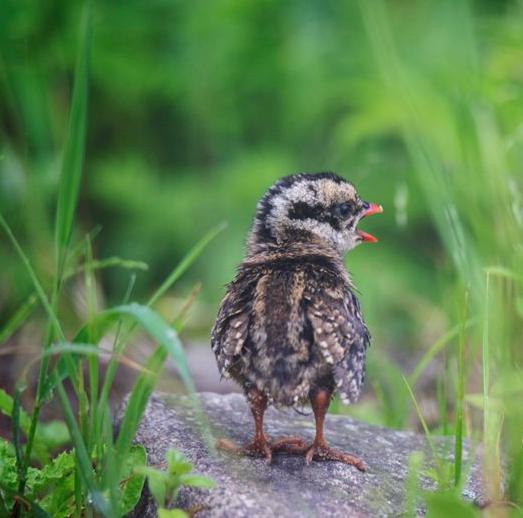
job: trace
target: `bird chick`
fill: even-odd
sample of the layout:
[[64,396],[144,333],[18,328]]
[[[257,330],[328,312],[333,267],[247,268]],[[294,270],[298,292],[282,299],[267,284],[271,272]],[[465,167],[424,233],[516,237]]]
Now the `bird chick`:
[[[258,204],[254,221],[247,240],[247,253],[221,303],[212,333],[212,346],[221,375],[235,380],[244,390],[255,421],[255,433],[253,441],[242,449],[225,440],[219,441],[219,446],[228,450],[263,457],[270,463],[273,452],[304,453],[307,464],[314,460],[332,460],[354,465],[361,470],[365,469],[363,461],[351,455],[329,448],[323,436],[323,422],[332,396],[336,391],[345,403],[354,402],[358,398],[364,378],[366,350],[369,344],[370,336],[363,319],[353,284],[343,264],[343,255],[363,242],[377,242],[375,237],[357,228],[359,221],[366,216],[383,211],[381,206],[362,201],[351,183],[332,173],[301,173],[282,178],[269,188]],[[311,402],[316,422],[316,436],[311,446],[296,436],[270,442],[263,430],[263,415],[269,403],[279,407],[296,406]]]

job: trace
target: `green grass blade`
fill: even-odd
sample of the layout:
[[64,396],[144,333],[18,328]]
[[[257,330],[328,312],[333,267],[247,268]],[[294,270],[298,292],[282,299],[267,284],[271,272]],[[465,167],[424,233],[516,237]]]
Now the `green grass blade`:
[[[108,401],[110,392],[116,373],[118,364],[116,360],[119,354],[123,353],[126,344],[120,340],[123,323],[121,319],[117,324],[112,349],[114,356],[110,359],[106,369],[98,403],[98,421],[96,424],[96,435],[102,439],[102,431],[110,414],[107,411],[109,407]],[[128,303],[136,280],[136,276],[134,273],[130,278],[123,300],[124,305]],[[110,425],[112,426],[112,421]]]
[[3,228],[25,267],[33,284],[37,295],[51,322],[57,335],[62,339],[65,337],[55,312],[28,258],[24,252],[9,226],[1,214],[0,215],[0,224]]
[[62,272],[72,231],[73,224],[78,198],[84,158],[87,112],[88,80],[89,60],[92,36],[92,28],[90,8],[91,4],[87,3],[82,22],[83,24],[80,40],[80,48],[75,70],[75,79],[65,147],[64,151],[58,196],[55,225],[55,239],[57,274],[59,278]]
[[[88,358],[96,358],[107,355],[111,356],[115,356],[111,351],[103,349],[91,344],[83,343],[75,343],[63,342],[58,345],[54,345],[44,351],[35,358],[26,364],[22,370],[19,377],[19,383],[25,384],[27,382],[28,374],[33,365],[45,358],[58,355],[62,358],[66,355],[84,356]],[[119,354],[114,360],[128,367],[137,371],[143,371],[144,367],[136,362]]]
[[86,446],[76,420],[67,394],[61,380],[57,378],[57,390],[63,414],[74,446],[75,454],[77,461],[77,466],[80,472],[82,479],[88,490],[94,506],[105,515],[106,503],[98,489],[90,458],[88,454]]
[[[463,326],[460,323],[451,329],[432,344],[420,360],[408,378],[409,383],[412,387],[416,383],[420,376],[430,363],[435,356],[449,344],[452,339],[459,336]],[[478,318],[471,318],[464,324],[466,330],[478,322]]]
[[464,311],[458,345],[458,372],[455,416],[455,441],[454,482],[455,486],[459,486],[461,480],[462,470],[463,433],[463,414],[465,391],[465,329],[468,304],[468,292],[465,293]]
[[167,351],[172,358],[182,380],[189,391],[194,391],[194,384],[190,374],[185,354],[181,343],[175,330],[155,312],[148,307],[133,302],[132,304],[121,306],[105,311],[103,314],[116,319],[121,316],[129,316],[136,322],[157,342]]
[[[190,374],[183,348],[175,331],[158,315],[148,307],[135,304],[124,305],[101,313],[96,317],[96,324],[94,328],[97,334],[93,337],[97,342],[108,328],[123,316],[129,317],[142,327],[151,337],[161,345],[160,353],[153,357],[152,365],[147,364],[146,368],[154,373],[159,371],[167,355],[171,356],[181,378],[189,392],[194,392],[194,383]],[[139,392],[133,401],[137,401],[134,406],[129,409],[127,420],[124,416],[125,427],[122,424],[123,436],[118,441],[117,446],[118,458],[122,460],[129,446],[155,382],[156,376],[149,373],[143,373],[133,390]],[[62,345],[58,347],[74,349],[90,347],[89,352],[93,352],[97,349],[93,346],[84,346],[71,344],[70,346]],[[53,384],[55,386],[62,383],[62,374],[59,370],[55,370]],[[87,336],[87,325],[77,336]]]
[[32,312],[37,302],[37,298],[33,293],[6,323],[5,323],[0,331],[0,345],[6,342],[23,324]]
[[483,320],[482,349],[482,369],[483,391],[484,413],[484,430],[483,428],[485,439],[488,433],[489,403],[490,372],[489,357],[489,299],[490,277],[490,273],[487,271],[486,276],[485,305],[485,312]]
[[[103,464],[101,472],[101,485],[105,492],[109,494],[109,500],[112,512],[115,512],[117,504],[123,497],[120,491],[120,483],[121,479],[116,471],[116,467],[114,445],[114,437],[113,420],[110,418],[100,420],[101,427],[99,432],[100,438],[100,445],[103,445],[99,451],[104,451]],[[112,416],[108,405],[106,408],[103,408],[99,415]]]
[[[199,256],[210,242],[220,232],[227,226],[223,223],[212,229],[194,246],[174,269],[158,290],[152,296],[146,305],[151,305],[161,297],[181,276]],[[89,341],[89,326],[94,325],[93,323],[87,323],[77,334],[71,342],[97,343],[115,321],[115,314],[111,315],[108,319],[109,313],[104,312],[95,317],[97,334],[93,339]],[[59,372],[59,376],[62,380],[69,376],[75,376],[71,363],[72,359],[69,355],[60,359],[56,368]],[[117,365],[110,361],[102,389],[102,394],[108,398],[108,390],[114,376],[114,371]],[[120,352],[125,348],[125,344],[134,328],[135,323],[127,332],[123,333],[116,346],[116,350]],[[44,391],[45,398],[53,391],[55,377],[50,376],[46,384]],[[106,401],[99,402],[103,408]]]
[[226,223],[220,223],[206,234],[181,261],[149,299],[147,303],[148,307],[152,305],[177,281],[201,253],[205,248],[220,232],[226,228]]
[[443,484],[445,482],[444,473],[444,463],[438,454],[433,440],[429,429],[415,396],[407,379],[403,377],[404,382],[415,407],[416,412],[419,420],[422,426],[428,443],[432,453],[433,458],[437,466],[440,479],[440,484]]
[[117,473],[133,440],[150,396],[153,390],[168,355],[167,350],[159,346],[146,363],[146,368],[154,374],[139,375],[132,390],[127,403],[124,415],[120,423],[118,436],[116,442],[116,461],[118,465]]
[[423,467],[423,453],[416,451],[411,453],[408,459],[408,470],[405,482],[405,500],[404,509],[400,516],[413,517],[417,516],[416,509],[417,511],[417,500],[419,497],[419,475]]
[[[60,341],[65,341],[65,337],[55,312],[70,238],[77,201],[83,160],[86,125],[87,93],[87,79],[88,59],[91,40],[91,17],[88,3],[84,16],[79,55],[76,68],[75,80],[69,125],[63,160],[56,215],[55,232],[55,246],[56,264],[51,301],[49,301],[30,263],[3,217],[0,214],[0,224],[4,229],[29,273],[39,298],[48,314],[50,325],[44,347],[50,346],[53,335],[58,337]],[[48,359],[44,358],[41,363],[38,376],[37,391],[26,448],[24,466],[28,466],[31,455],[36,429],[42,401],[42,391],[47,375]],[[19,491],[23,497],[25,486],[25,474],[20,479],[21,484]]]
[[491,266],[484,269],[485,273],[490,276],[493,275],[498,277],[516,281],[523,284],[523,276],[519,275],[515,272],[503,266],[495,265],[496,266]]
[[[21,431],[20,417],[21,401],[21,391],[17,385],[15,388],[15,396],[13,400],[12,415],[12,428],[13,444],[16,456],[16,463],[19,486],[19,491],[22,492],[25,485],[26,470],[25,466],[23,449],[20,441]],[[20,505],[17,502],[15,509]],[[18,514],[18,509],[14,514]]]
[[[32,312],[38,300],[36,293],[32,293],[22,305],[18,309],[10,319],[5,323],[0,331],[0,345],[4,344],[25,322]],[[93,260],[90,266],[92,270],[96,270],[114,267],[118,267],[126,269],[147,270],[149,265],[141,261],[125,259],[118,257],[111,257],[103,260]],[[71,278],[75,274],[85,272],[87,265],[81,265],[73,271],[69,271],[64,274],[64,280]]]
[[425,434],[427,438],[432,451],[435,456],[436,452],[431,436],[430,431],[419,406],[415,396],[407,379],[403,377],[404,382],[415,407],[416,412],[419,420],[423,428]]
[[[89,394],[89,404],[90,408],[89,417],[89,431],[88,435],[90,439],[88,443],[89,451],[92,451],[93,445],[96,441],[94,434],[95,424],[97,421],[97,408],[99,384],[99,356],[88,356]],[[88,235],[86,238],[86,265],[84,277],[88,320],[92,321],[96,313],[98,304],[94,271],[92,267],[93,259],[92,246]],[[92,336],[93,332],[89,328],[89,343],[93,343]]]
[[85,241],[87,238],[92,242],[95,240],[102,230],[102,225],[95,225],[93,229],[88,232],[83,238],[79,240],[74,244],[70,246],[69,251],[69,257],[80,257],[85,251]]
[[64,275],[64,280],[69,278],[76,274],[84,272],[88,268],[92,270],[92,271],[114,267],[119,267],[125,269],[148,270],[148,266],[147,263],[141,261],[126,259],[114,256],[101,260],[93,260],[78,267],[73,271],[67,271]]

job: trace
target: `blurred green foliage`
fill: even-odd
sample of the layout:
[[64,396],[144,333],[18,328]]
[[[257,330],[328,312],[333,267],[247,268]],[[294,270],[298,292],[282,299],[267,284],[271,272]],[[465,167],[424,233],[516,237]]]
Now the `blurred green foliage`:
[[[363,198],[383,204],[386,213],[364,224],[381,239],[377,246],[361,246],[347,257],[374,340],[369,359],[369,381],[376,397],[350,410],[360,416],[390,426],[405,426],[413,405],[401,374],[410,373],[423,353],[437,387],[438,409],[430,425],[452,434],[453,409],[466,405],[456,436],[474,434],[474,408],[483,411],[483,439],[488,447],[503,433],[515,467],[507,482],[514,500],[523,502],[522,411],[513,404],[522,387],[499,382],[521,377],[523,322],[523,4],[519,1],[427,0],[263,1],[97,0],[93,2],[94,28],[85,166],[74,242],[99,225],[103,226],[93,243],[96,258],[116,256],[147,262],[149,270],[138,272],[135,296],[145,298],[201,234],[221,220],[230,224],[181,281],[183,295],[200,279],[207,310],[201,313],[198,332],[207,334],[219,298],[242,256],[244,238],[260,195],[278,177],[297,171],[334,170],[355,182]],[[67,124],[82,1],[3,0],[0,6],[0,207],[42,279],[50,279],[53,266],[53,215]],[[14,314],[33,290],[22,265],[2,236],[0,251],[0,319]],[[109,269],[100,272],[104,295],[110,304],[121,300],[129,281],[129,272]],[[458,333],[468,318],[475,319],[459,339],[464,364],[458,365]],[[443,342],[437,340],[452,328],[459,330]],[[499,399],[512,395],[500,411]]]
[[[437,155],[441,183],[451,183],[461,198],[454,201],[471,239],[485,263],[496,262],[515,239],[492,203],[514,207],[513,216],[521,223],[521,176],[513,176],[497,197],[491,197],[499,168],[517,172],[522,159],[523,77],[520,70],[523,57],[522,8],[518,2],[417,1],[413,2],[300,2],[217,0],[209,3],[162,0],[94,3],[94,31],[87,153],[80,207],[81,232],[103,226],[95,244],[97,257],[117,255],[147,262],[151,268],[139,274],[136,292],[143,295],[176,263],[194,240],[217,221],[228,220],[229,229],[185,280],[188,289],[197,280],[203,280],[203,298],[213,309],[243,252],[243,241],[259,197],[276,178],[295,171],[335,170],[354,181],[365,198],[384,204],[385,216],[368,223],[380,237],[380,245],[356,249],[347,259],[377,343],[395,344],[404,350],[431,343],[446,327],[448,291],[455,279],[452,258],[442,245],[445,208],[431,194],[434,184],[413,159],[412,141],[419,139]],[[41,272],[51,270],[52,206],[59,176],[59,152],[64,142],[81,3],[77,1],[46,2],[5,0],[0,7],[1,76],[0,91],[0,206]],[[29,283],[11,250],[1,246],[0,315],[9,315],[29,293]],[[106,295],[112,302],[121,298],[128,281],[128,273],[109,270],[102,275]],[[504,158],[496,163],[482,162],[490,147]],[[390,25],[388,35],[377,26],[381,10]],[[412,98],[406,100],[399,91],[406,88]],[[397,56],[386,54],[396,44]],[[475,186],[488,180],[492,185]]]

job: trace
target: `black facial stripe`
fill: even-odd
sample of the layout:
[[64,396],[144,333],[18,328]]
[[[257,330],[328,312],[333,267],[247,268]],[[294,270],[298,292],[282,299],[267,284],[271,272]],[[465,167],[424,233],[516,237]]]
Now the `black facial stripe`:
[[332,207],[326,207],[320,204],[311,205],[302,201],[299,201],[292,204],[288,214],[289,219],[300,220],[313,219],[319,222],[327,223],[338,232],[341,228],[340,220],[334,216],[332,211]]
[[[255,232],[258,240],[268,242],[274,242],[276,237],[272,235],[268,218],[273,208],[272,200],[281,194],[296,183],[306,181],[307,183],[307,188],[313,195],[317,195],[317,188],[316,181],[321,180],[330,180],[338,184],[346,184],[353,185],[349,181],[331,172],[321,172],[319,173],[299,173],[287,176],[280,179],[268,189],[259,204],[256,215],[257,224]],[[339,221],[333,210],[333,207],[327,208],[323,207],[319,214],[314,216],[297,216],[293,219],[305,219],[311,217],[321,222],[328,222],[335,230],[340,230],[340,227],[343,223]]]

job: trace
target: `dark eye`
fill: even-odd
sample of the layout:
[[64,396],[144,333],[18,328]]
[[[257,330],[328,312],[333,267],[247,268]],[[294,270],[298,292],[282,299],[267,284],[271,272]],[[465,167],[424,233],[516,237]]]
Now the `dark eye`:
[[352,212],[352,204],[346,202],[337,206],[337,213],[343,218],[347,218]]

